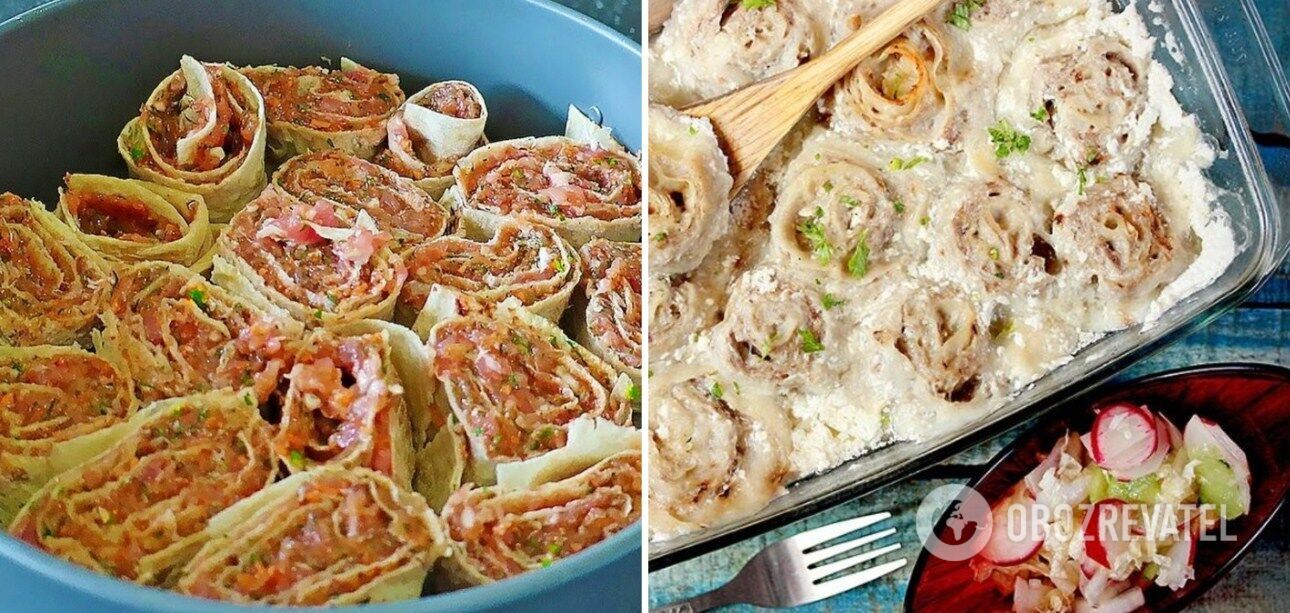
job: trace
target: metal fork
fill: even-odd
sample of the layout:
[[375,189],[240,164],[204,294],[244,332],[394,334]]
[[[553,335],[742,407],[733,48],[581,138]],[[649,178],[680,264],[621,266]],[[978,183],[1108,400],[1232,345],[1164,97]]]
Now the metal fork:
[[896,528],[888,528],[836,544],[824,546],[829,542],[874,525],[892,516],[888,511],[834,523],[801,533],[769,545],[752,557],[732,580],[712,591],[656,609],[650,613],[695,613],[728,605],[742,603],[766,607],[792,607],[819,601],[864,585],[904,567],[908,559],[902,558],[863,568],[865,563],[900,549],[901,543],[895,543],[859,552],[859,548],[896,534]]

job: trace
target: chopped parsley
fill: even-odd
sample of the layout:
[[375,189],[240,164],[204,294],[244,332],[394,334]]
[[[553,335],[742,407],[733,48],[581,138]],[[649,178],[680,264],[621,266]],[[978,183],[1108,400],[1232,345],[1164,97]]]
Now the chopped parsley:
[[971,13],[981,8],[984,4],[984,0],[963,0],[954,4],[951,10],[947,15],[946,20],[947,23],[966,31],[971,29]]
[[1046,106],[1041,106],[1029,115],[1037,121],[1042,123],[1047,122],[1050,117],[1049,113]]
[[143,159],[145,155],[145,151],[142,146],[138,145],[133,145],[130,150],[130,154],[133,161],[137,163]]
[[323,319],[323,311],[320,309],[316,309],[313,314],[314,318],[319,320]]
[[771,352],[776,346],[779,337],[777,329],[772,331],[763,347],[761,352],[764,358],[768,360]]
[[653,238],[657,242],[661,243],[666,241],[669,235],[665,232],[660,232],[655,234]]
[[894,200],[893,203],[893,207],[895,211],[898,215],[904,213],[906,209],[905,204],[900,200]]
[[849,208],[855,208],[861,205],[860,201],[853,197],[849,195],[841,195],[839,198],[840,201]]
[[303,469],[305,466],[305,458],[302,452],[298,450],[292,450],[290,453],[289,460],[292,467],[298,469]]
[[845,303],[846,301],[830,293],[825,293],[822,298],[822,305],[825,310],[829,310]]
[[255,406],[255,402],[250,392],[248,392],[243,395],[243,399],[244,403],[248,406]]
[[798,332],[802,352],[808,354],[815,353],[823,350],[824,346],[809,328],[800,328]]
[[207,312],[207,304],[205,291],[199,288],[194,288],[188,292],[188,296],[202,312]]
[[822,186],[825,192],[831,192],[834,186],[832,182],[830,181],[826,181]]
[[554,217],[560,221],[565,221],[566,217],[561,210],[558,205],[553,202],[547,204],[547,210],[548,214]]
[[550,440],[555,434],[555,428],[552,426],[545,426],[535,433],[535,437],[538,442],[544,443]]
[[748,9],[763,9],[775,6],[777,0],[741,0],[740,3],[743,8]]
[[722,387],[719,382],[713,382],[710,388],[709,392],[712,397],[717,400],[723,399],[724,392]]
[[896,157],[891,160],[889,164],[889,168],[894,171],[908,170],[914,168],[930,159],[922,156],[915,156],[915,157],[907,159]]
[[531,342],[527,339],[515,333],[512,333],[511,338],[512,343],[520,347],[525,355],[533,355],[533,347]]
[[821,264],[828,264],[832,257],[833,248],[825,234],[824,227],[820,222],[823,216],[823,207],[817,207],[814,216],[798,224],[797,230],[809,243],[813,257]]
[[640,386],[632,382],[627,389],[626,394],[627,399],[635,404],[641,403],[642,393]]
[[858,243],[848,260],[846,266],[848,273],[852,276],[858,278],[865,276],[869,267],[869,262],[870,248],[867,241],[868,229],[861,231]]
[[995,260],[997,261],[1000,257],[1000,250],[996,247],[991,247],[988,252],[988,255],[991,260]]
[[688,131],[691,136],[696,135],[697,135],[699,131],[697,127],[697,126],[692,125],[688,127]]
[[558,258],[553,261],[555,270],[560,273],[564,273],[568,267],[565,262],[562,258]]
[[1031,143],[1031,137],[1015,130],[1001,119],[997,125],[988,129],[991,143],[995,145],[995,153],[997,158],[1003,158],[1015,152],[1020,153],[1028,151]]
[[1084,167],[1080,167],[1078,171],[1077,178],[1078,185],[1077,186],[1077,195],[1084,196],[1088,182],[1087,169]]
[[925,215],[919,219],[919,224],[923,226],[927,226],[928,225],[930,221],[930,217]]

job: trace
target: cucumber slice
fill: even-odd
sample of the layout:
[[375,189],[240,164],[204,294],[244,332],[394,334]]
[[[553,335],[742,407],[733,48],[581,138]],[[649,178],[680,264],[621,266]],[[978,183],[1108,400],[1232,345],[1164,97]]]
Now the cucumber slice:
[[1107,493],[1107,482],[1109,475],[1102,469],[1094,465],[1089,465],[1084,472],[1090,476],[1089,495],[1090,503],[1094,504],[1109,497]]
[[1232,467],[1216,453],[1192,454],[1192,459],[1198,462],[1195,471],[1199,484],[1199,495],[1201,503],[1216,505],[1224,519],[1232,519],[1247,513],[1248,502],[1243,496],[1235,472]]
[[1160,480],[1157,474],[1152,473],[1127,482],[1117,480],[1106,471],[1096,466],[1091,466],[1089,473],[1092,478],[1090,484],[1090,502],[1095,503],[1104,499],[1113,498],[1127,502],[1151,504],[1158,501],[1160,492]]
[[1108,496],[1126,501],[1149,504],[1158,502],[1160,491],[1160,480],[1158,475],[1152,473],[1127,482],[1120,481],[1110,478],[1108,485]]

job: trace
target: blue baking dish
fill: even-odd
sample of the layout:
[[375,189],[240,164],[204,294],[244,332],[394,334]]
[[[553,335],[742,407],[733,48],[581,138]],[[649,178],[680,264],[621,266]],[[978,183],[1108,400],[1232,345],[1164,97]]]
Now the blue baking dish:
[[[115,149],[115,136],[160,79],[174,70],[181,54],[242,65],[270,63],[303,65],[348,56],[374,68],[399,73],[406,91],[415,91],[434,80],[465,79],[477,85],[489,102],[489,139],[562,133],[567,106],[596,107],[626,145],[637,150],[641,141],[641,47],[586,17],[543,0],[300,0],[193,2],[166,0],[61,0],[21,14],[0,24],[0,189],[55,203],[64,172],[88,172],[125,175]],[[637,525],[591,548],[544,569],[484,587],[411,601],[361,608],[373,612],[525,610],[540,611],[585,610],[591,602],[600,611],[640,610],[642,529]],[[111,579],[63,562],[4,535],[0,537],[0,611],[47,612],[239,611],[245,608],[192,599]]]

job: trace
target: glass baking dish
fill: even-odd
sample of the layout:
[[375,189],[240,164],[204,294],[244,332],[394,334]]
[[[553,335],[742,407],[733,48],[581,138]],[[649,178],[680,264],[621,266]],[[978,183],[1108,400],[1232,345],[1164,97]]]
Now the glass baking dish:
[[[1247,298],[1278,268],[1290,245],[1290,173],[1276,172],[1274,182],[1266,171],[1239,102],[1229,80],[1225,61],[1236,71],[1267,70],[1247,82],[1267,85],[1244,93],[1248,100],[1268,107],[1272,123],[1255,127],[1259,132],[1285,132],[1290,123],[1290,88],[1252,0],[1154,0],[1137,4],[1152,35],[1159,41],[1156,57],[1176,79],[1175,93],[1185,109],[1197,116],[1204,132],[1211,136],[1220,153],[1208,176],[1222,191],[1218,202],[1230,216],[1238,248],[1237,256],[1220,278],[1173,307],[1156,321],[1114,333],[1080,351],[1075,358],[1024,389],[1001,408],[956,430],[916,443],[898,443],[856,458],[830,471],[802,479],[759,513],[726,525],[650,543],[650,569],[657,570],[794,521],[905,478],[1052,409],[1058,401],[1073,398],[1162,347],[1202,327]],[[1166,40],[1176,41],[1176,53],[1166,52]],[[1216,38],[1206,23],[1212,23],[1221,36]]]

